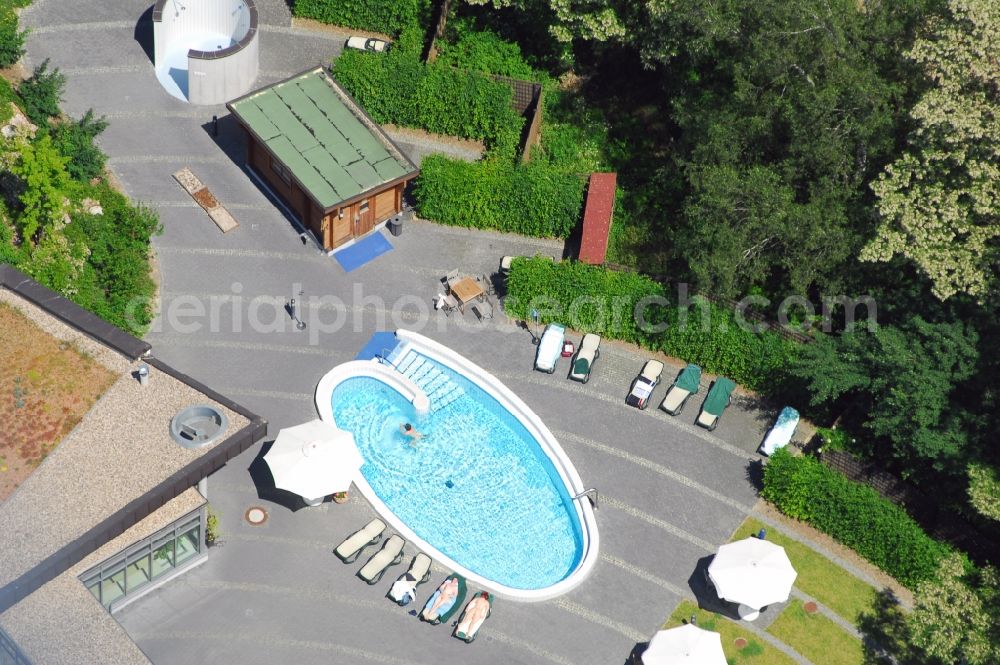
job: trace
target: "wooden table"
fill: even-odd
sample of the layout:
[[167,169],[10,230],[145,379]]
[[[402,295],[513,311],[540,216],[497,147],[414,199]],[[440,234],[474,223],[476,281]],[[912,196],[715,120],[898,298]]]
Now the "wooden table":
[[475,280],[469,277],[464,277],[453,284],[450,290],[459,302],[459,307],[464,315],[464,305],[475,299],[482,299],[485,293],[481,285]]

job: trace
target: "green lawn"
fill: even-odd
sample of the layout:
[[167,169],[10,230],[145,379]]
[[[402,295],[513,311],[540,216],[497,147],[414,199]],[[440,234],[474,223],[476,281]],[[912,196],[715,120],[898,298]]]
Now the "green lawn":
[[739,540],[758,533],[761,528],[767,528],[766,539],[784,547],[798,575],[795,582],[796,587],[851,623],[855,623],[861,612],[870,610],[876,593],[873,588],[807,546],[752,518],[748,518],[737,530],[731,540]]
[[806,613],[801,600],[795,598],[766,630],[814,663],[821,663],[825,665],[860,665],[865,661],[861,641],[846,632],[839,626],[818,612],[813,614]]
[[[730,665],[795,665],[795,661],[762,640],[749,631],[744,630],[742,625],[698,608],[696,604],[685,599],[674,611],[663,628],[670,628],[678,626],[693,615],[697,616],[697,625],[704,629],[718,632],[721,636],[723,649]],[[740,637],[747,639],[748,645],[739,650],[733,642]],[[818,659],[817,663],[826,662]]]

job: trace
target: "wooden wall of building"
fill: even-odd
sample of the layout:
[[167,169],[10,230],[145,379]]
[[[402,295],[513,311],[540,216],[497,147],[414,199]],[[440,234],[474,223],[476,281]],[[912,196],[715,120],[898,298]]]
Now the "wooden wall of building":
[[335,208],[325,214],[295,182],[291,177],[283,177],[284,169],[254,137],[247,132],[247,162],[272,190],[282,198],[303,225],[313,232],[327,250],[337,247],[354,238],[370,232],[375,225],[388,219],[401,211],[404,183],[397,184],[341,207]]

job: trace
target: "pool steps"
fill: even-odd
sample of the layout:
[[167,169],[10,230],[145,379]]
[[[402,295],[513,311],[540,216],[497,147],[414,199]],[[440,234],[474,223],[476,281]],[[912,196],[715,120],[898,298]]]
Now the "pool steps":
[[403,345],[398,345],[386,359],[396,370],[408,378],[424,391],[430,402],[430,413],[435,413],[441,410],[465,394],[464,390],[442,371],[433,364],[427,361],[416,352]]

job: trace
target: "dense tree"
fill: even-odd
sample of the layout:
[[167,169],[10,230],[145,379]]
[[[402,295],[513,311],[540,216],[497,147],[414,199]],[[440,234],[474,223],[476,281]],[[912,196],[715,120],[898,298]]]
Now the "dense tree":
[[837,337],[825,337],[803,349],[790,373],[805,383],[813,404],[825,404],[847,397],[855,400],[864,416],[864,427],[876,438],[890,443],[889,452],[908,475],[932,475],[936,469],[957,472],[956,465],[967,451],[968,433],[961,410],[952,410],[952,394],[958,385],[972,376],[978,358],[976,332],[960,322],[929,323],[917,317],[900,327],[882,326],[873,332],[849,332]]
[[677,257],[685,259],[700,285],[723,295],[736,295],[764,282],[802,294],[815,286],[833,293],[843,285],[844,265],[859,252],[869,220],[866,210],[867,183],[888,159],[900,87],[881,72],[872,44],[884,36],[875,28],[898,25],[874,22],[850,0],[763,1],[717,4],[711,22],[686,5],[673,31],[690,36],[672,66],[686,69],[673,103],[672,116],[682,132],[676,162],[686,175],[690,187],[681,209],[685,226],[674,240]]
[[940,562],[936,579],[918,585],[914,595],[914,609],[909,612],[903,611],[898,602],[887,590],[879,594],[872,610],[859,617],[859,626],[865,636],[866,663],[920,665],[951,665],[957,663],[968,665],[990,665],[1000,661],[1000,576],[994,566],[972,571],[960,555],[951,555]]
[[[496,9],[513,7],[538,17],[546,21],[551,35],[556,39],[563,42],[569,42],[575,39],[598,41],[623,41],[627,35],[626,20],[624,16],[629,3],[618,0],[468,0],[470,5],[490,5]],[[645,3],[636,2],[636,6],[640,9]]]
[[910,636],[920,656],[945,663],[967,663],[971,665],[984,665],[1000,661],[1000,587],[997,569],[987,568],[968,575],[961,557],[954,555],[942,561],[937,579],[919,586],[915,595],[915,609],[907,619]]
[[950,17],[930,20],[927,36],[917,41],[907,55],[922,66],[932,85],[910,112],[916,127],[910,137],[909,148],[873,185],[881,218],[878,234],[861,255],[866,259],[884,261],[899,253],[914,261],[933,282],[935,295],[943,299],[965,292],[981,299],[996,286],[996,275],[1000,262],[1000,4],[992,0],[949,0]]
[[1000,522],[1000,474],[996,468],[980,463],[969,464],[967,471],[969,480],[968,493],[970,503],[981,515]]

